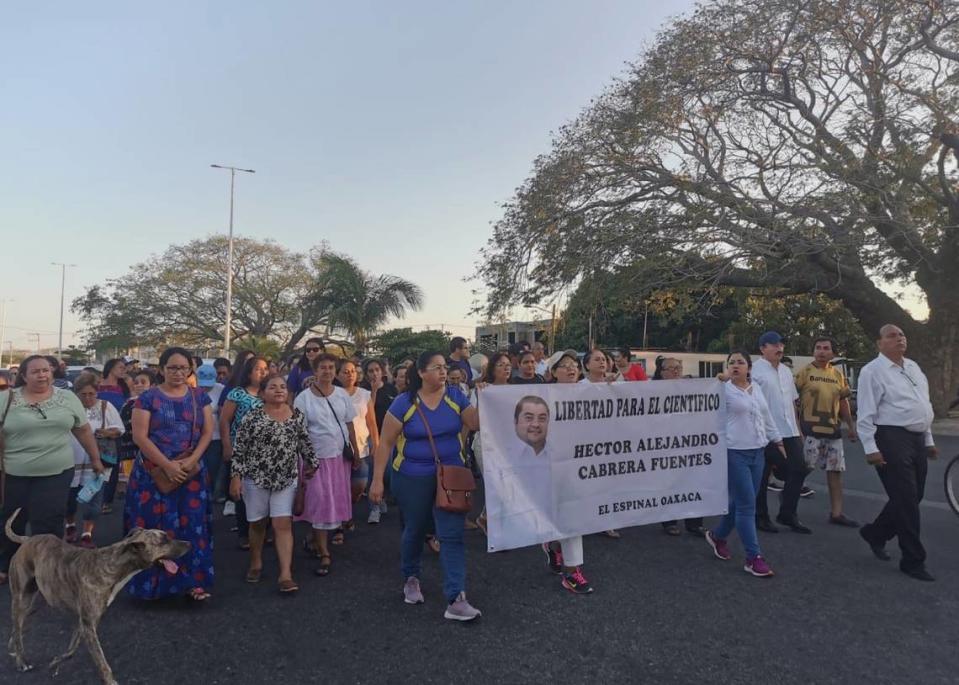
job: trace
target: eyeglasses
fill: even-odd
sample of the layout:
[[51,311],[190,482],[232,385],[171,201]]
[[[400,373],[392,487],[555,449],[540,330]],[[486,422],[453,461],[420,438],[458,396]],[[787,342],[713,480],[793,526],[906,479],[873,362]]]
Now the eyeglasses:
[[427,371],[444,371],[448,370],[448,366],[444,364],[436,364],[426,367]]
[[496,364],[495,363],[494,368],[511,368],[512,364],[509,362],[500,362]]
[[662,369],[664,371],[680,371],[682,370],[682,366],[676,366],[670,365],[672,366],[663,366]]
[[48,417],[38,403],[34,403],[27,405],[32,409],[36,410],[45,421]]
[[918,387],[916,382],[902,369],[900,369],[900,373],[910,382],[913,387]]
[[319,347],[306,347],[305,350],[307,353],[312,352],[318,352],[322,349]]
[[572,363],[567,363],[559,364],[554,368],[559,368],[569,370],[577,371],[579,368],[578,364],[570,362]]
[[192,369],[188,366],[168,366],[164,369],[169,373],[184,373],[182,374],[189,373]]

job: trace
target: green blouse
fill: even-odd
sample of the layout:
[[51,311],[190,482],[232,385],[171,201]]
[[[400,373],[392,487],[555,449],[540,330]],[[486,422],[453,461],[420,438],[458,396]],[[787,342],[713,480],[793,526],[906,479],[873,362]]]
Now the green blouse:
[[55,388],[51,397],[36,404],[26,404],[20,388],[0,393],[0,417],[7,406],[9,392],[14,394],[2,429],[5,441],[5,470],[10,476],[31,477],[56,475],[74,466],[73,451],[70,439],[72,429],[80,427],[88,423],[85,411],[78,397],[71,391]]

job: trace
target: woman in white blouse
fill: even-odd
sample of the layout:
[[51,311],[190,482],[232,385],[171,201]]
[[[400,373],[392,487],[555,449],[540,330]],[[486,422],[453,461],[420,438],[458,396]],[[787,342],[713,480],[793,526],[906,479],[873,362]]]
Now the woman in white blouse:
[[750,384],[749,373],[752,365],[750,357],[745,351],[734,351],[727,356],[727,380],[724,385],[727,417],[726,432],[729,502],[728,512],[713,530],[706,532],[706,539],[716,557],[725,561],[731,558],[726,537],[736,528],[746,553],[745,571],[757,577],[767,577],[773,575],[760,550],[755,520],[755,502],[764,467],[764,447],[771,442],[785,455],[781,437],[771,417],[767,403],[758,385]]

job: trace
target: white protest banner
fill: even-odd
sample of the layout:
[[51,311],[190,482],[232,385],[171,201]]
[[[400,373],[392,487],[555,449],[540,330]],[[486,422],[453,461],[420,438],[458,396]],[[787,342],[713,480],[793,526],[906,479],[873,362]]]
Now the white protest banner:
[[728,505],[724,394],[721,382],[707,378],[669,381],[488,386],[479,393],[482,452],[490,551],[522,547],[573,536],[656,522],[726,513]]

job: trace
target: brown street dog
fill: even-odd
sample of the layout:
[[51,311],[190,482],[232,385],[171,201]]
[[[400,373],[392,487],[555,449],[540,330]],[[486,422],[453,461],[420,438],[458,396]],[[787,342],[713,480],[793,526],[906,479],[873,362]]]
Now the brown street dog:
[[8,538],[22,545],[11,560],[9,572],[9,585],[11,593],[12,631],[8,647],[19,671],[26,671],[32,668],[24,658],[23,636],[24,624],[33,607],[38,590],[49,606],[72,612],[78,617],[78,624],[66,652],[52,660],[49,666],[56,674],[62,661],[73,656],[79,646],[80,640],[84,640],[105,684],[116,685],[116,681],[103,653],[97,632],[99,620],[120,591],[135,574],[154,565],[161,565],[172,575],[179,568],[174,560],[186,554],[191,548],[190,543],[171,539],[161,530],[135,528],[118,543],[99,549],[83,549],[69,545],[56,536],[48,534],[27,537],[15,535],[11,527],[19,512],[18,508],[6,523],[5,531]]

